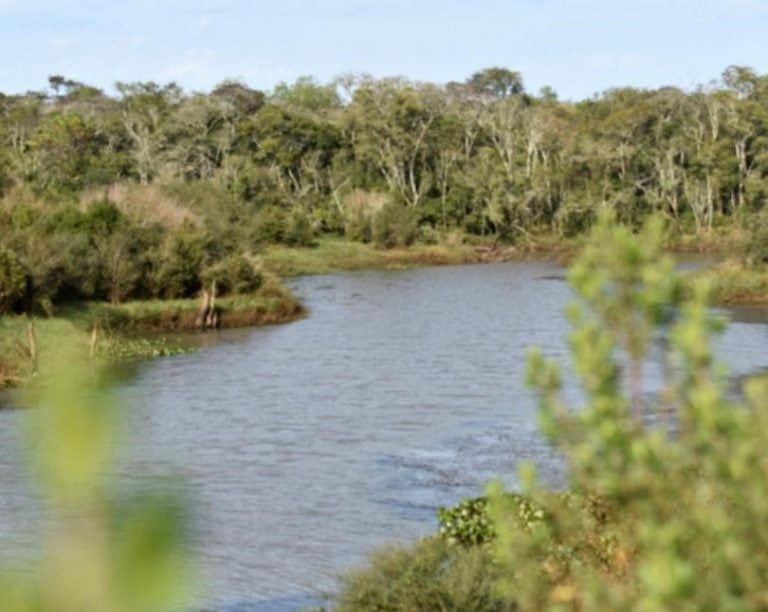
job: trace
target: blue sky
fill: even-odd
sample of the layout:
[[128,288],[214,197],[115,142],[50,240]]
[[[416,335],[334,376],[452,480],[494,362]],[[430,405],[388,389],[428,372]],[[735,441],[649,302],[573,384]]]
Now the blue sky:
[[550,84],[563,98],[580,99],[614,86],[630,85],[648,87],[671,84],[687,88],[716,78],[730,64],[750,65],[761,73],[768,73],[768,0],[325,0],[312,2],[296,0],[247,1],[239,0],[0,0],[0,92],[12,93],[45,88],[49,74],[59,74],[110,90],[115,81],[154,80],[160,82],[176,81],[187,90],[206,90],[226,78],[240,78],[255,88],[270,89],[278,82],[310,74],[325,82],[344,72],[365,72],[377,76],[399,75],[436,82],[463,80],[480,68],[497,65],[522,71],[527,89],[533,91]]

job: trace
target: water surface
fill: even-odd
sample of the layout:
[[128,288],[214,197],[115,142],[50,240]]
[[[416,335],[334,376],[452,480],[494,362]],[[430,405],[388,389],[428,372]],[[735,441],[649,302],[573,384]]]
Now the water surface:
[[[562,464],[537,433],[535,400],[523,385],[526,349],[535,343],[553,358],[565,359],[567,326],[561,311],[571,296],[559,267],[547,262],[518,263],[432,268],[392,272],[360,272],[301,278],[294,282],[296,291],[312,312],[306,319],[287,325],[209,334],[206,350],[145,363],[120,388],[133,445],[119,471],[127,483],[150,483],[153,475],[172,472],[182,476],[195,500],[197,539],[192,551],[201,566],[210,608],[234,610],[285,610],[301,605],[313,591],[332,588],[335,572],[359,562],[369,550],[391,539],[408,540],[435,530],[435,508],[481,492],[488,479],[499,476],[514,487],[516,468],[520,461],[534,461],[543,480],[555,485],[563,482]],[[19,439],[19,412],[0,413],[0,480],[4,488],[0,518],[4,543],[19,544],[34,524],[33,499],[13,447]],[[753,310],[740,315],[717,346],[735,375],[743,375],[768,364],[766,312]]]

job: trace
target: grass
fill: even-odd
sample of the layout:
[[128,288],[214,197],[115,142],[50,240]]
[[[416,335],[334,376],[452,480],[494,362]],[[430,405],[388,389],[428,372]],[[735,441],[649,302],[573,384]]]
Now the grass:
[[[194,330],[200,304],[196,299],[179,300],[151,300],[131,301],[116,305],[98,302],[87,302],[72,306],[61,312],[64,316],[89,329],[96,325],[109,332],[136,334],[177,332]],[[224,328],[287,322],[301,316],[304,311],[296,297],[274,277],[269,277],[259,291],[253,294],[218,297],[215,304],[220,311],[220,326]]]
[[757,267],[747,267],[735,261],[727,261],[716,266],[693,273],[692,278],[705,278],[711,283],[714,301],[722,305],[739,304],[761,304],[768,303],[768,270],[765,266]]
[[314,247],[269,246],[260,254],[265,267],[281,277],[330,273],[341,270],[386,269],[398,269],[434,265],[452,265],[510,260],[523,257],[534,252],[561,252],[564,245],[553,239],[547,242],[540,241],[520,246],[509,246],[480,241],[475,244],[464,244],[457,240],[431,245],[418,244],[407,247],[386,249],[363,243],[346,241],[338,238],[324,238]]
[[338,239],[323,239],[314,247],[301,248],[282,246],[268,246],[261,255],[266,267],[280,276],[285,277],[312,274],[322,274],[340,270],[348,270],[401,268],[422,265],[459,264],[477,260],[472,249],[464,246],[432,245],[419,245],[405,248],[381,249],[372,245]]
[[367,610],[458,610],[469,612],[492,611],[501,612],[518,609],[514,601],[500,596],[494,585],[502,572],[493,561],[491,551],[485,547],[462,547],[449,545],[439,538],[433,536],[421,540],[409,546],[390,546],[374,553],[366,566],[343,575],[340,592],[335,596],[334,609],[338,612],[356,612]]
[[38,368],[30,348],[29,337],[30,324],[34,331],[38,355],[54,356],[59,352],[61,347],[75,337],[86,342],[87,338],[79,332],[73,322],[62,318],[31,319],[25,316],[0,316],[0,388],[22,384],[32,379]]

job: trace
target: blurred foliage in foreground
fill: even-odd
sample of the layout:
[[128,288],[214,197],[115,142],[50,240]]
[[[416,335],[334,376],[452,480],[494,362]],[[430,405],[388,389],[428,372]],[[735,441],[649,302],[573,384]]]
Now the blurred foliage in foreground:
[[[742,405],[726,392],[728,372],[713,359],[709,338],[723,327],[708,308],[708,287],[700,282],[691,297],[685,298],[672,262],[661,250],[661,225],[652,220],[637,236],[603,218],[570,272],[570,281],[579,299],[567,312],[574,328],[570,337],[574,366],[582,384],[585,403],[578,411],[562,402],[560,369],[535,349],[530,356],[529,381],[539,393],[542,430],[567,460],[570,486],[564,493],[538,487],[533,467],[522,467],[523,495],[505,493],[499,483],[489,486],[488,495],[440,512],[441,533],[408,548],[392,548],[374,555],[368,567],[346,575],[338,599],[339,610],[404,610],[419,609],[484,610],[595,610],[762,610],[768,608],[768,386],[764,380],[752,379],[745,386]],[[649,389],[645,370],[650,358],[663,364],[663,389]]]
[[124,486],[118,491],[111,472],[116,453],[117,410],[92,362],[75,349],[57,356],[56,364],[48,364],[45,371],[51,374],[27,390],[29,406],[34,407],[27,413],[32,461],[45,505],[43,538],[40,551],[29,560],[34,569],[8,569],[0,573],[0,609],[6,612],[48,611],[67,612],[148,612],[184,608],[188,569],[182,551],[184,531],[184,506],[177,497],[151,492],[127,492]]

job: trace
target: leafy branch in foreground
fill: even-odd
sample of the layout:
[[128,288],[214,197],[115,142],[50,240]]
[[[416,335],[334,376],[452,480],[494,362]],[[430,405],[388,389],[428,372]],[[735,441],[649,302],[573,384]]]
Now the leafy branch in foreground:
[[[581,512],[536,487],[534,478],[527,478],[526,494],[544,509],[547,519],[527,532],[508,519],[510,507],[496,487],[491,493],[491,511],[498,534],[495,543],[496,558],[505,568],[500,585],[525,609],[763,609],[768,603],[768,539],[762,526],[768,518],[768,388],[756,379],[747,385],[747,406],[736,405],[726,393],[727,375],[711,354],[710,335],[723,327],[708,308],[708,286],[698,283],[691,298],[683,302],[676,273],[661,249],[661,226],[651,221],[637,237],[603,219],[569,275],[580,302],[570,308],[572,356],[584,391],[585,406],[574,411],[560,400],[561,381],[557,366],[534,350],[530,359],[530,381],[539,392],[543,430],[568,460],[572,491],[578,498],[595,500],[603,510],[598,514]],[[649,389],[641,375],[652,352],[663,364],[663,389]]]
[[77,343],[70,337],[68,353],[57,356],[56,364],[46,369],[50,376],[27,391],[31,411],[23,415],[28,419],[31,455],[45,507],[43,541],[39,551],[32,559],[34,571],[0,571],[0,609],[9,612],[79,612],[83,611],[126,612],[149,612],[181,609],[189,601],[186,589],[189,570],[183,550],[185,511],[180,499],[172,495],[146,491],[131,492],[117,486],[111,479],[117,444],[117,415],[113,399],[95,378],[94,367],[81,352],[71,349]]

